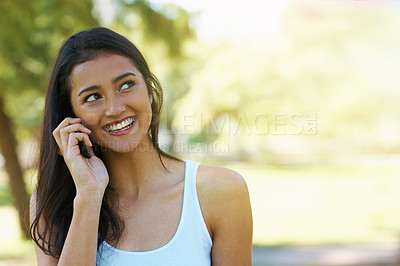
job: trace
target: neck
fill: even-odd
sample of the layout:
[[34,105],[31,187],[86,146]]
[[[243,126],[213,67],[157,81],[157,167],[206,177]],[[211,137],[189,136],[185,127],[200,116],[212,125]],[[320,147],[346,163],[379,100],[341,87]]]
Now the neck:
[[[124,153],[112,151],[103,152],[103,159],[108,171],[110,178],[110,187],[117,191],[119,195],[129,196],[133,196],[137,197],[141,192],[148,190],[159,182],[160,182],[161,176],[164,176],[169,173],[163,166],[159,158],[158,152],[152,143],[150,138],[148,136],[140,145],[140,146],[129,152]],[[166,166],[166,158],[162,156],[163,161]]]

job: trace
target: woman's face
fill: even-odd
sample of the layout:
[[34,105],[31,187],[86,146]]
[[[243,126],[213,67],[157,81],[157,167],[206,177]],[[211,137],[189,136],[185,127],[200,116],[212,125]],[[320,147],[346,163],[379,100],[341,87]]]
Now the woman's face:
[[92,141],[102,146],[102,148],[120,152],[126,152],[131,150],[135,147],[149,135],[147,133],[150,126],[152,115],[150,99],[145,81],[141,74],[128,57],[112,54],[99,55],[94,59],[75,66],[72,70],[70,77],[70,81],[72,89],[70,96],[71,105],[76,116],[82,118],[82,123],[92,131],[90,137]]

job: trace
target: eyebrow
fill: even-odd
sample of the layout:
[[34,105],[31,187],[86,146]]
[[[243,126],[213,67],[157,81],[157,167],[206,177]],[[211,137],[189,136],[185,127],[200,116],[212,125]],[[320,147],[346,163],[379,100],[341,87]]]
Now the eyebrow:
[[131,76],[135,76],[137,75],[132,72],[127,72],[125,73],[121,75],[120,75],[113,80],[112,83],[114,84],[122,79],[123,79],[128,76],[133,75]]
[[88,87],[82,90],[78,93],[78,97],[83,93],[88,91],[95,90],[99,88],[99,86],[92,86]]
[[[127,72],[125,73],[120,75],[113,79],[112,83],[114,84],[119,81],[127,77],[127,76],[131,76],[131,75],[136,77],[136,74],[132,72]],[[78,94],[79,97],[82,93],[89,91],[99,89],[99,86],[95,85],[82,89]]]

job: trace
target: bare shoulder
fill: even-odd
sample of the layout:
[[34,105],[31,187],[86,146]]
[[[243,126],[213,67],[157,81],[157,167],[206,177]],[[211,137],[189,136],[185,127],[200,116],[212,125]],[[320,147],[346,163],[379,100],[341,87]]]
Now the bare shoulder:
[[214,166],[208,165],[200,165],[198,170],[197,183],[199,192],[206,193],[213,193],[218,192],[218,194],[222,193],[227,194],[234,192],[245,191],[247,192],[247,187],[246,183],[244,179],[240,174],[233,170],[223,167]]
[[205,165],[201,165],[198,170],[197,177],[197,190],[200,204],[206,224],[213,242],[212,252],[212,264],[217,266],[222,265],[251,265],[252,229],[252,216],[250,200],[248,189],[244,178],[237,172],[227,168]]
[[223,167],[207,165],[200,165],[198,170],[197,179],[197,190],[204,217],[211,234],[214,234],[219,226],[223,224],[224,219],[230,216],[241,215],[251,213],[250,206],[249,194],[246,182],[240,174],[233,170]]

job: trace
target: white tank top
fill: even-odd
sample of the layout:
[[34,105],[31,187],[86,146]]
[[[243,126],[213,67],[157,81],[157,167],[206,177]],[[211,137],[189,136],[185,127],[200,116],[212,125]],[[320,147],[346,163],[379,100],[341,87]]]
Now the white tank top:
[[153,250],[140,252],[133,252],[116,249],[104,241],[100,246],[97,255],[96,265],[102,266],[123,265],[158,266],[211,266],[211,253],[212,241],[207,228],[201,211],[196,188],[196,176],[198,167],[200,163],[188,160],[185,160],[185,173],[183,199],[183,205],[179,224],[176,233],[168,243],[161,247]]

